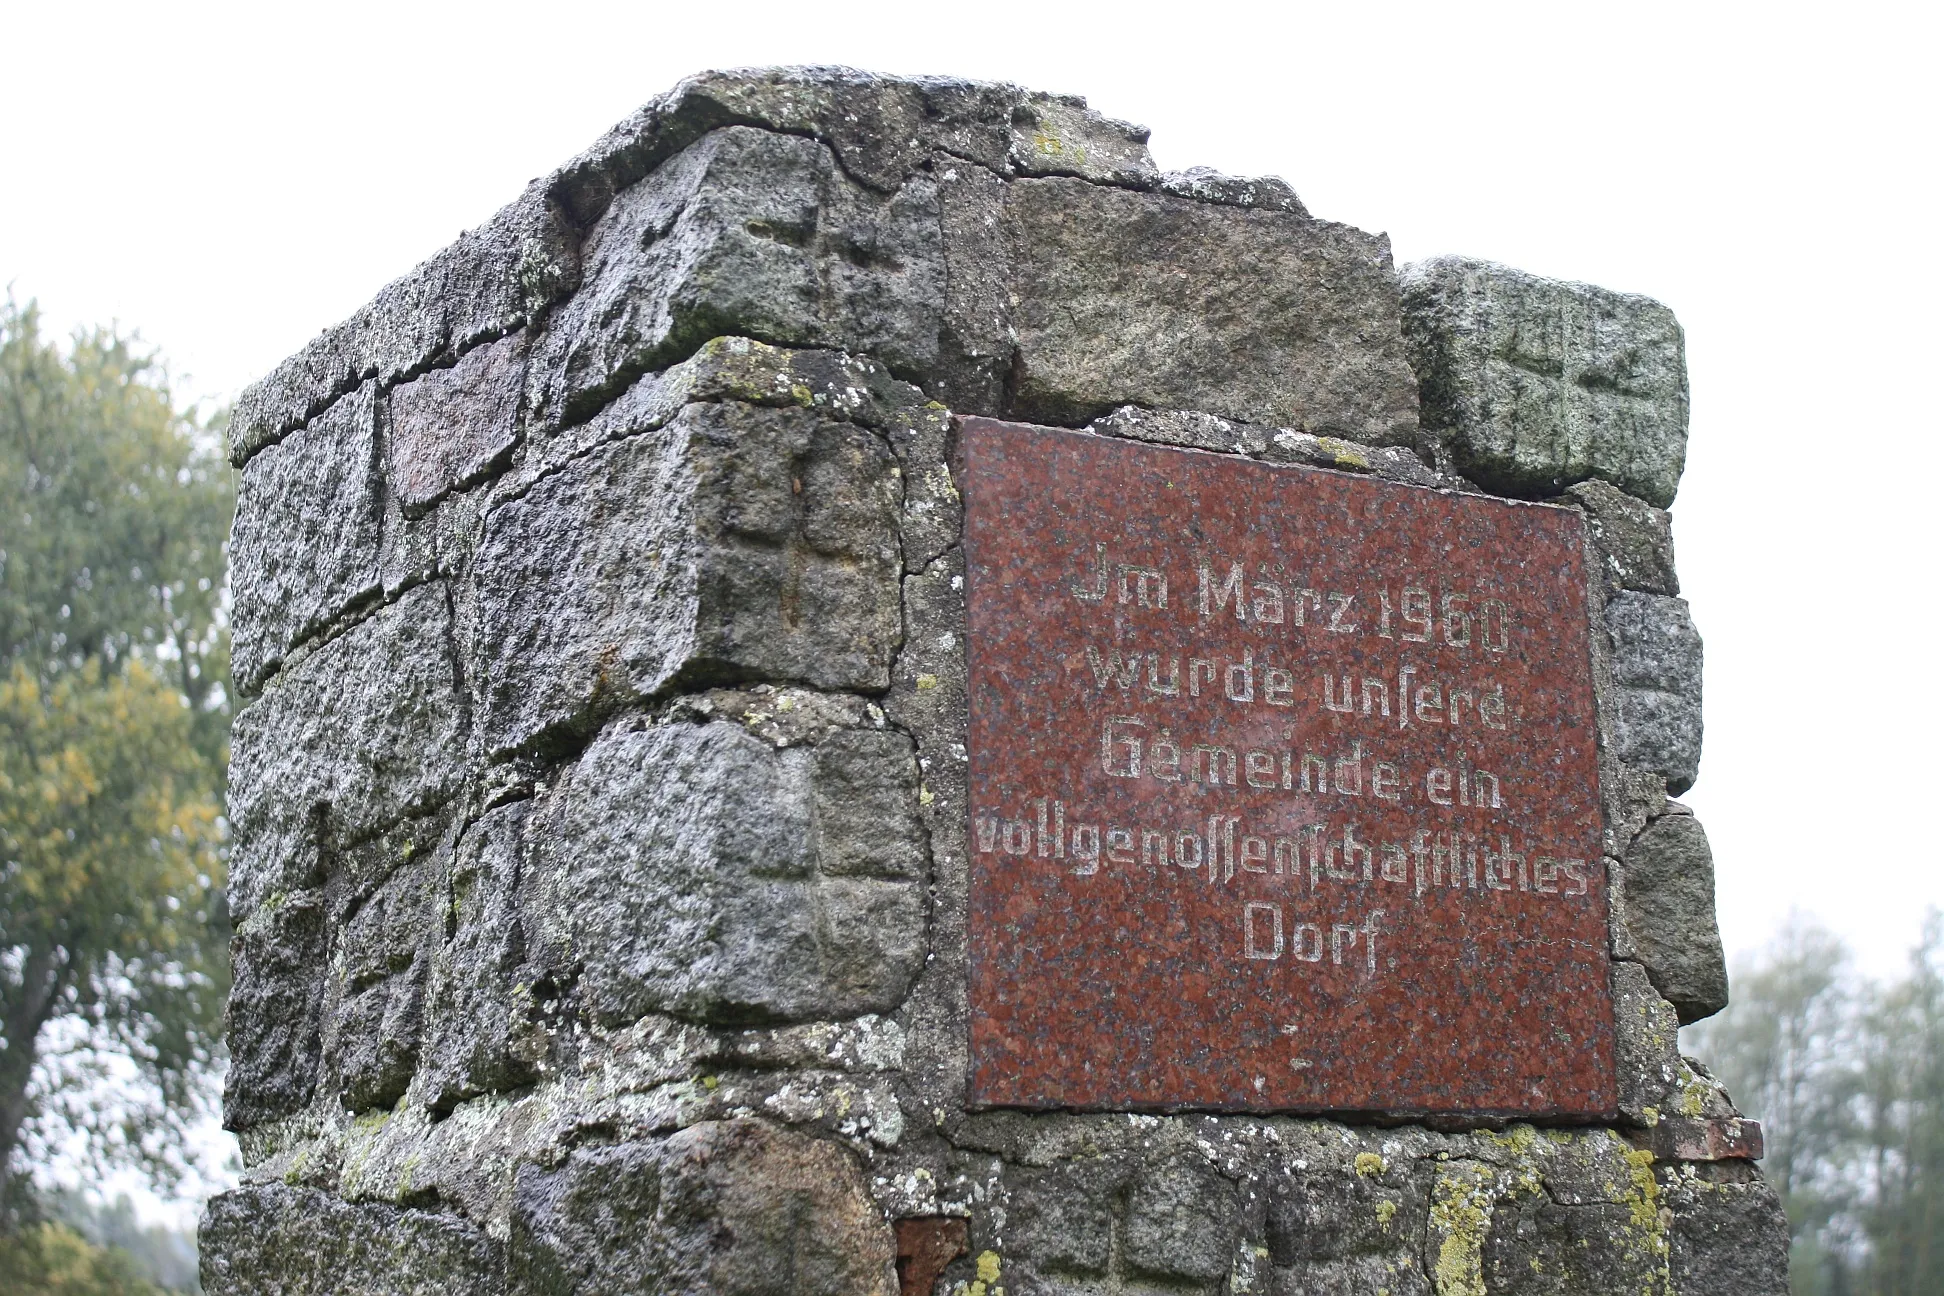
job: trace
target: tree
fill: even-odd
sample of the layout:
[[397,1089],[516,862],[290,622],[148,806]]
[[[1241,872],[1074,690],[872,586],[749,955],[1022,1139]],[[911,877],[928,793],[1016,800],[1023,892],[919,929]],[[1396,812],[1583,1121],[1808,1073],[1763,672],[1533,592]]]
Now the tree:
[[98,1246],[65,1224],[41,1222],[0,1238],[0,1292],[36,1293],[40,1296],[163,1296],[162,1290],[140,1275],[130,1256],[116,1248]]
[[1787,1210],[1792,1232],[1792,1267],[1798,1292],[1821,1291],[1814,1277],[1842,1259],[1824,1255],[1825,1229],[1840,1216],[1853,1193],[1846,1157],[1854,1076],[1848,1057],[1852,1023],[1847,950],[1835,935],[1793,916],[1758,960],[1737,962],[1731,1006],[1720,1015],[1687,1031],[1691,1048],[1721,1078],[1744,1111],[1762,1120],[1767,1151],[1763,1167]]
[[[65,349],[41,338],[36,308],[8,299],[0,310],[0,1187],[16,1202],[24,1133],[40,1120],[78,1126],[98,1151],[167,1175],[173,1163],[158,1134],[192,1117],[218,1052],[227,974],[221,806],[228,716],[224,541],[233,505],[233,484],[214,429],[175,409],[163,371],[113,331],[80,332]],[[62,1037],[122,1051],[153,1086],[156,1102],[101,1114],[73,1101],[73,1070],[46,1055],[55,1022],[72,1026]]]
[[1843,946],[1827,933],[1792,920],[1757,961],[1737,967],[1735,1003],[1723,1014],[1691,1032],[1691,1040],[1722,1077],[1745,1111],[1764,1122],[1769,1153],[1764,1166],[1788,1210],[1792,1231],[1792,1288],[1800,1296],[1926,1296],[1944,1290],[1944,918],[1932,911],[1906,977],[1885,986],[1854,979]]
[[1858,1151],[1863,1162],[1858,1173],[1865,1186],[1859,1214],[1863,1233],[1869,1243],[1864,1290],[1884,1296],[1920,1296],[1936,1292],[1944,1270],[1944,920],[1932,910],[1906,979],[1875,995],[1863,1017],[1862,1083],[1859,1087]]

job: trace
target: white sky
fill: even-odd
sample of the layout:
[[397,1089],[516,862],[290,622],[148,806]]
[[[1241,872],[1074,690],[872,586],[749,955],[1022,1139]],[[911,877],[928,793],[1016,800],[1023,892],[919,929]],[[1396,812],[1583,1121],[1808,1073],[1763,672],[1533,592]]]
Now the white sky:
[[708,67],[814,62],[992,78],[1087,95],[1097,109],[1152,126],[1158,162],[1286,177],[1316,215],[1390,233],[1400,262],[1451,251],[1654,296],[1674,307],[1687,331],[1693,414],[1688,472],[1675,509],[1682,583],[1707,642],[1707,743],[1694,804],[1716,847],[1720,924],[1731,952],[1759,945],[1793,907],[1817,916],[1853,943],[1866,970],[1895,973],[1928,905],[1944,905],[1944,849],[1932,831],[1944,706],[1938,488],[1940,309],[1940,22],[1936,5],[1663,3],[1166,5],[854,4],[40,4],[0,0],[0,63],[10,93],[0,136],[0,277],[58,324],[119,320],[164,349],[188,394],[222,400],[682,75]]

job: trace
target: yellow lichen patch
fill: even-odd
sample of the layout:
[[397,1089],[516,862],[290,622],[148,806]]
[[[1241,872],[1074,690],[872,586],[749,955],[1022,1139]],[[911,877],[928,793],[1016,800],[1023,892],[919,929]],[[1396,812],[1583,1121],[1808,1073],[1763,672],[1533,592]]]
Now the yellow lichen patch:
[[1680,1114],[1693,1118],[1700,1118],[1705,1110],[1706,1101],[1712,1092],[1711,1088],[1688,1068],[1682,1067],[1684,1076],[1679,1103]]
[[1538,1140],[1538,1131],[1532,1125],[1520,1123],[1512,1126],[1502,1134],[1486,1131],[1481,1133],[1484,1139],[1509,1150],[1523,1157],[1529,1154]]
[[1043,130],[1035,132],[1033,139],[1033,143],[1038,152],[1045,156],[1054,157],[1060,156],[1063,150],[1062,141],[1056,136]]
[[1489,1225],[1494,1194],[1494,1180],[1489,1170],[1479,1165],[1459,1165],[1440,1175],[1435,1185],[1429,1223],[1432,1236],[1440,1238],[1432,1270],[1435,1291],[1441,1296],[1485,1296],[1482,1261],[1484,1239]]
[[938,677],[934,674],[922,673],[917,676],[916,683],[916,688],[921,691],[932,689],[938,687]]
[[930,806],[935,800],[935,795],[928,787],[921,785],[919,796],[919,801],[921,806]]
[[1377,1203],[1375,1210],[1375,1216],[1381,1228],[1388,1231],[1399,1209],[1397,1204],[1394,1200],[1386,1199]]
[[800,383],[794,383],[790,389],[791,397],[798,405],[808,407],[814,403],[814,395],[810,388]]
[[968,1296],[1003,1296],[1004,1288],[997,1285],[1001,1270],[1000,1257],[996,1251],[988,1250],[981,1253],[975,1260],[975,1281],[970,1284]]
[[1354,1164],[1355,1173],[1361,1177],[1374,1177],[1384,1174],[1387,1165],[1381,1155],[1364,1151],[1356,1156]]
[[1319,437],[1318,446],[1331,455],[1337,467],[1366,470],[1370,467],[1369,461],[1348,444],[1331,437]]

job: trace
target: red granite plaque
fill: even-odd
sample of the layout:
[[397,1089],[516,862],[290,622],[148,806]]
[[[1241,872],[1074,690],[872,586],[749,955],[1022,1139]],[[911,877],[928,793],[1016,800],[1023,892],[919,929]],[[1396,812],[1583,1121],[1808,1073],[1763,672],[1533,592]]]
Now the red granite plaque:
[[962,427],[969,607],[972,1098],[984,1106],[1610,1116],[1617,1098],[1582,523],[1572,510],[1425,490],[1362,477],[971,418]]

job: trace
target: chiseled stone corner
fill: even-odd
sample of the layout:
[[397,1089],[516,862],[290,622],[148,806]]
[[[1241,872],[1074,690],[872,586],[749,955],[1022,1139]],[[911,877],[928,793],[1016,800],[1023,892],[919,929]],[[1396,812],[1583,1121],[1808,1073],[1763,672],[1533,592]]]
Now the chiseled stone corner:
[[808,407],[770,408],[728,403],[686,405],[664,426],[596,448],[489,513],[477,562],[488,750],[499,755],[589,730],[614,709],[672,688],[770,679],[852,691],[884,689],[898,633],[900,466],[883,436]]
[[900,372],[924,372],[936,359],[945,284],[936,188],[929,180],[914,178],[886,196],[846,177],[828,148],[815,140],[738,126],[711,133],[615,200],[589,234],[583,253],[585,282],[555,314],[533,356],[529,398],[537,419],[551,424],[584,416],[644,372],[667,366],[719,334],[744,334],[787,345],[840,348],[871,353]]
[[1662,509],[1672,503],[1684,464],[1688,425],[1688,397],[1683,334],[1670,309],[1651,299],[1581,284],[1550,280],[1479,259],[1442,257],[1406,266],[1400,274],[1405,341],[1418,377],[1426,442],[1448,457],[1458,472],[1492,490],[1528,497],[1554,494],[1580,481],[1598,477]]
[[612,1029],[654,1012],[725,1024],[846,1018],[896,1008],[925,958],[925,840],[917,818],[917,771],[910,738],[876,726],[831,728],[807,742],[783,746],[749,731],[750,718],[699,723],[618,721],[591,744],[537,817],[532,901],[549,965],[576,968],[586,1012],[595,1023]]

